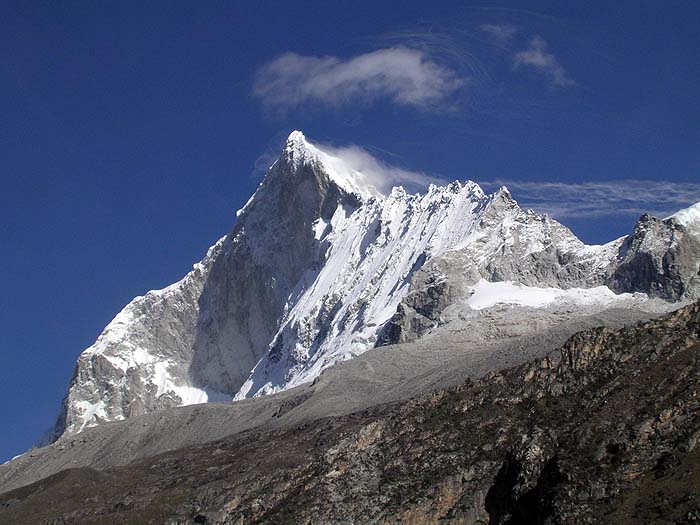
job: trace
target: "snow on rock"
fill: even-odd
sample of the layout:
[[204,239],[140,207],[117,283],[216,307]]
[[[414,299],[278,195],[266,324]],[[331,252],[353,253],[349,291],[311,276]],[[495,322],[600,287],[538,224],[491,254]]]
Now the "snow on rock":
[[471,234],[486,196],[476,184],[455,182],[443,189],[432,185],[425,194],[409,195],[401,189],[396,189],[386,198],[372,198],[356,211],[339,206],[332,217],[328,234],[322,238],[324,265],[287,308],[279,330],[271,342],[269,350],[257,364],[249,378],[238,392],[236,398],[267,394],[311,380],[328,366],[360,354],[375,346],[379,329],[394,313],[399,303],[408,291],[413,273],[428,259],[439,255],[461,243]]
[[289,136],[283,150],[283,155],[288,166],[294,171],[305,165],[316,163],[322,164],[325,172],[334,183],[347,192],[367,198],[382,195],[379,191],[367,183],[362,174],[347,164],[344,160],[323,151],[309,142],[301,131],[295,130]]
[[584,305],[610,305],[617,302],[622,303],[629,299],[633,298],[633,294],[615,294],[606,286],[600,286],[586,289],[582,288],[573,288],[567,289],[530,287],[508,281],[504,282],[490,282],[482,279],[472,287],[472,293],[465,303],[474,310],[480,310],[500,304],[506,304],[539,308],[547,307],[555,303],[568,303]]
[[71,384],[64,400],[62,412],[54,431],[55,438],[65,432],[74,433],[101,422],[119,420],[151,411],[156,407],[163,408],[212,401],[223,401],[231,397],[206,388],[192,385],[187,374],[187,355],[192,344],[198,312],[197,298],[200,294],[212,261],[220,250],[224,239],[220,239],[208,252],[203,261],[194,265],[193,269],[180,281],[161,290],[155,290],[134,299],[109,323],[97,340],[80,355]]
[[[252,197],[239,212],[232,232],[216,243],[190,273],[172,286],[137,297],[114,318],[92,346],[81,354],[56,427],[55,436],[171,406],[261,395],[283,390],[314,379],[328,366],[368,351],[390,335],[404,337],[409,330],[415,337],[438,322],[440,311],[453,302],[466,301],[472,309],[484,309],[499,303],[540,307],[559,302],[610,304],[622,299],[605,287],[629,242],[624,237],[602,246],[585,246],[570,230],[547,216],[521,209],[505,187],[488,196],[472,181],[430,186],[423,194],[409,194],[399,186],[386,195],[379,192],[358,169],[309,142],[300,131],[294,131]],[[697,205],[674,216],[678,222],[695,228],[699,209]],[[621,277],[616,292],[627,291]]]
[[694,234],[700,236],[700,202],[697,203],[670,216],[670,217],[675,219]]

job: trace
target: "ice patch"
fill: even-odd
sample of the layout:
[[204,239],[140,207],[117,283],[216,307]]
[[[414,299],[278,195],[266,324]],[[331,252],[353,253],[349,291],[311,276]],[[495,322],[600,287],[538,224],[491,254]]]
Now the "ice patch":
[[489,282],[482,279],[472,287],[472,295],[466,300],[466,304],[474,310],[480,310],[500,304],[507,304],[537,308],[547,307],[555,303],[574,303],[584,305],[600,304],[604,305],[618,301],[628,300],[634,298],[635,294],[616,294],[606,286],[602,286],[590,288],[578,288],[564,289],[531,287],[508,281],[500,282]]
[[314,235],[315,240],[321,240],[329,224],[325,222],[323,218],[319,218],[313,223]]
[[80,432],[87,426],[91,426],[98,422],[109,419],[105,410],[106,404],[104,400],[93,403],[87,400],[83,400],[76,402],[76,407],[82,418],[82,423],[77,431]]

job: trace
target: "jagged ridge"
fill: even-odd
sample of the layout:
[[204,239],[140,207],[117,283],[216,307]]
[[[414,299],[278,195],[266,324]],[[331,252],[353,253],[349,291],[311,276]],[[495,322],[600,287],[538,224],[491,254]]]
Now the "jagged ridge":
[[475,182],[454,182],[442,187],[431,185],[425,194],[410,195],[398,187],[384,197],[347,163],[309,143],[301,132],[292,132],[280,156],[243,209],[231,233],[219,241],[183,280],[161,291],[151,292],[127,305],[92,346],[81,355],[55,433],[75,432],[103,421],[116,420],[170,406],[267,394],[311,380],[327,367],[379,345],[416,338],[439,323],[442,310],[467,298],[478,281],[514,281],[531,286],[563,288],[609,286],[617,292],[644,292],[673,301],[698,294],[698,237],[688,213],[664,220],[643,217],[632,236],[601,246],[586,246],[565,227],[547,216],[520,209],[505,187],[487,196]]

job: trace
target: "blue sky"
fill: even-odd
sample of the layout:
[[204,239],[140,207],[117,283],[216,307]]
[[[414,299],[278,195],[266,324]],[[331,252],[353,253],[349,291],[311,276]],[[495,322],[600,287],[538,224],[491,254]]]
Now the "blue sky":
[[357,148],[404,170],[444,179],[473,179],[490,189],[504,181],[520,203],[553,213],[587,242],[603,242],[628,232],[642,209],[664,214],[700,200],[700,4],[694,1],[475,3],[451,2],[364,2],[207,2],[5,2],[0,6],[0,156],[2,163],[0,202],[0,269],[5,283],[0,309],[0,421],[0,461],[23,451],[54,422],[77,356],[130,298],[179,279],[234,222],[235,213],[258,185],[263,167],[291,129],[302,129],[312,140]]

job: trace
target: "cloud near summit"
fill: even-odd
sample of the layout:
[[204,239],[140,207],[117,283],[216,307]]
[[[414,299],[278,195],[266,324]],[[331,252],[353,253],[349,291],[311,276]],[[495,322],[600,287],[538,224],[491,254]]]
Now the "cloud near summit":
[[558,219],[607,217],[614,216],[638,216],[646,212],[663,218],[700,200],[700,188],[696,183],[658,180],[632,180],[634,179],[572,183],[566,182],[511,180],[496,179],[491,181],[482,181],[482,185],[491,191],[504,184],[509,188],[514,198],[524,207],[547,213]]
[[451,98],[456,92],[466,86],[466,80],[458,75],[454,70],[439,64],[422,51],[403,47],[390,47],[344,59],[332,56],[306,56],[293,53],[285,53],[259,69],[256,74],[252,94],[270,108],[289,109],[309,103],[315,103],[331,106],[340,106],[352,102],[368,103],[380,98],[385,98],[398,105],[428,110],[441,110],[448,106]]
[[449,182],[444,179],[421,172],[413,171],[388,164],[373,155],[364,148],[354,145],[339,147],[321,144],[317,147],[332,157],[332,163],[338,163],[342,171],[355,171],[362,175],[362,181],[369,184],[385,195],[389,194],[394,186],[402,186],[409,192],[424,191],[429,184],[443,185]]

